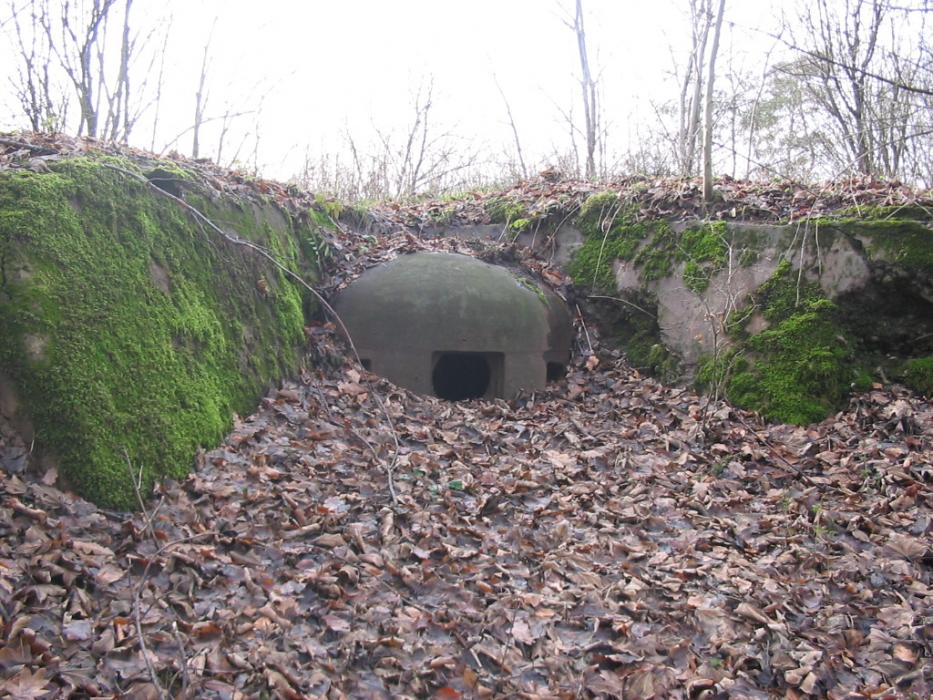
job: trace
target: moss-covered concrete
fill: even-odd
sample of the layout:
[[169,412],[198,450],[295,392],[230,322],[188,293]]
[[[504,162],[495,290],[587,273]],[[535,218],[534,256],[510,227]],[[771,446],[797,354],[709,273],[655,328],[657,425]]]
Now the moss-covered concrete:
[[[838,314],[838,306],[824,297],[818,284],[799,281],[790,263],[783,260],[770,280],[757,291],[751,305],[763,315],[769,326],[758,334],[749,335],[741,323],[730,324],[736,344],[715,361],[705,361],[698,375],[699,384],[718,387],[737,406],[758,411],[768,418],[796,424],[804,424],[821,420],[830,412],[841,407],[853,386],[865,388],[870,380],[864,367],[857,361],[854,340],[848,334]],[[736,317],[747,318],[747,309],[736,311]]]
[[901,379],[919,391],[925,391],[926,359],[933,350],[933,241],[929,213],[920,208],[866,208],[779,226],[703,221],[687,223],[646,220],[643,214],[623,203],[614,191],[592,195],[581,208],[576,224],[586,237],[568,268],[577,286],[590,295],[614,298],[597,311],[604,326],[637,367],[669,376],[678,358],[688,377],[694,367],[698,381],[741,406],[759,411],[770,418],[796,423],[816,422],[843,405],[851,390],[885,378]]
[[658,279],[671,271],[672,255],[676,250],[678,239],[666,221],[637,221],[631,210],[621,205],[616,194],[611,192],[593,194],[585,201],[575,222],[577,227],[585,237],[583,244],[576,252],[569,266],[569,271],[574,281],[579,287],[603,294],[615,293],[615,280],[614,265],[617,260],[631,261],[640,269],[644,280]]
[[[225,242],[172,201],[142,183],[97,161],[82,158],[56,162],[49,172],[0,171],[0,372],[13,386],[19,400],[17,421],[34,434],[37,449],[55,460],[66,483],[99,504],[121,508],[136,506],[131,470],[141,470],[143,494],[149,493],[156,478],[182,476],[190,469],[197,446],[215,446],[230,426],[233,413],[249,413],[269,384],[298,370],[303,342],[304,313],[313,307],[297,285],[246,248]],[[195,183],[182,186],[184,196],[226,230],[265,245],[287,263],[310,275],[320,243],[311,221],[295,221],[272,206],[213,199],[199,194]],[[118,167],[137,170],[132,163],[119,160]],[[182,183],[188,175],[175,172]]]
[[676,228],[665,220],[645,220],[637,216],[637,210],[622,205],[614,192],[592,194],[584,203],[576,220],[576,225],[585,236],[585,241],[577,251],[570,265],[570,273],[576,285],[602,293],[613,293],[616,288],[614,265],[619,260],[631,262],[643,282],[657,281],[679,270],[684,285],[699,295],[708,288],[711,277],[723,269],[727,263],[730,249],[741,245],[743,254],[735,259],[735,265],[749,265],[756,260],[754,250],[761,245],[747,229],[730,230],[725,222],[697,222],[684,228]]

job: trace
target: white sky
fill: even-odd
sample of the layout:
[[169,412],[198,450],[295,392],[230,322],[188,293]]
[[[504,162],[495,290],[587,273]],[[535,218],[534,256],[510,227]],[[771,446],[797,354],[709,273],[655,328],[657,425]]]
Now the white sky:
[[[433,75],[435,90],[433,117],[439,130],[451,131],[478,149],[493,152],[511,147],[511,134],[494,75],[508,97],[530,161],[568,147],[568,130],[560,109],[581,113],[574,34],[561,21],[569,16],[572,0],[265,0],[136,0],[133,9],[136,25],[172,16],[157,149],[192,122],[194,97],[204,43],[216,18],[211,50],[209,117],[222,114],[228,103],[235,110],[255,108],[264,95],[258,126],[254,117],[240,117],[237,127],[258,130],[260,165],[264,175],[285,179],[297,172],[307,148],[313,154],[342,150],[345,126],[362,142],[374,135],[374,129],[403,129],[410,119],[413,92]],[[599,75],[605,110],[615,148],[623,148],[635,114],[641,120],[652,119],[649,97],[675,97],[676,89],[668,80],[675,56],[688,47],[686,0],[585,0],[591,62]],[[767,29],[779,0],[727,0],[727,20],[738,25],[724,27],[720,61],[731,51],[735,62],[760,62],[771,41],[748,30],[751,25]],[[8,35],[0,49],[0,129],[22,128],[7,86],[15,64]],[[141,123],[133,142],[149,147],[152,126]],[[209,155],[216,145],[216,132],[207,131],[202,140]],[[181,152],[190,151],[190,135],[178,142]],[[239,138],[229,138],[225,150],[232,153]]]

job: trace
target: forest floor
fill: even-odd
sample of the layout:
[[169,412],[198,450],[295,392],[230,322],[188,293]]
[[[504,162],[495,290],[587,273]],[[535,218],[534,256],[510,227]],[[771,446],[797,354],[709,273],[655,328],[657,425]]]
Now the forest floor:
[[0,662],[0,695],[17,698],[85,696],[242,698],[679,697],[929,697],[933,686],[933,553],[930,539],[933,498],[933,405],[910,394],[880,389],[855,397],[846,410],[809,429],[761,423],[755,417],[641,376],[611,351],[581,359],[561,382],[524,400],[450,403],[412,394],[344,363],[331,327],[310,328],[316,370],[268,395],[257,413],[239,422],[221,447],[203,455],[191,478],[162,486],[144,513],[108,513],[54,486],[55,472],[31,479],[0,473],[0,598],[4,623]]
[[[309,370],[270,394],[254,415],[238,420],[221,447],[201,455],[189,479],[162,484],[136,515],[104,511],[59,487],[57,472],[11,474],[0,469],[0,697],[258,698],[800,698],[929,698],[933,686],[933,404],[894,386],[854,396],[845,410],[809,428],[764,423],[756,416],[641,375],[582,326],[566,378],[519,400],[450,403],[414,394],[354,368],[331,323],[309,327]],[[558,272],[502,246],[482,249],[450,240],[428,243],[411,233],[442,204],[376,210],[390,229],[404,223],[410,231],[382,237],[335,235],[329,242],[336,261],[324,294],[345,284],[360,270],[403,251],[438,246],[522,265],[558,289],[568,282]],[[227,178],[217,188],[243,197],[258,191],[298,210],[309,203],[278,184]],[[8,157],[23,167],[43,167],[35,160],[83,152],[80,142],[43,144],[50,153],[20,148]],[[912,195],[867,184],[841,195],[842,201],[910,203]],[[696,199],[693,187],[637,190],[665,211]],[[778,188],[783,194],[760,200],[784,217],[785,204],[822,202]],[[519,193],[540,202],[565,185],[542,182]],[[486,209],[479,204],[455,216],[470,222]]]

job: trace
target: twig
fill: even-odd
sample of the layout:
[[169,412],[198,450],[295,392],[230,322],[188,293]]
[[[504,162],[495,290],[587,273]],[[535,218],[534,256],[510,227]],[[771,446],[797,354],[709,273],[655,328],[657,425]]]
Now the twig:
[[584,332],[588,347],[589,351],[588,354],[591,355],[593,354],[593,348],[583,315],[580,309],[579,305],[575,305],[576,307],[577,314]]
[[[295,281],[312,294],[335,320],[346,338],[358,366],[362,367],[362,361],[348,329],[341,318],[324,297],[298,274],[277,260],[274,255],[258,244],[225,231],[199,210],[182,198],[160,188],[140,174],[108,163],[102,163],[103,166],[125,175],[144,184],[161,195],[177,203],[193,215],[195,219],[205,224],[212,230],[230,243],[248,248],[267,260],[287,276]],[[400,450],[399,438],[387,406],[376,392],[370,392],[385,416],[395,444],[395,455],[391,464],[384,463],[384,470],[386,474],[391,498],[394,506],[399,505],[394,482],[394,469]]]
[[603,295],[588,295],[586,299],[598,299],[614,301],[627,305],[645,314],[650,318],[655,319],[655,315],[651,313],[639,306],[631,302],[621,298]]
[[591,288],[596,288],[598,271],[602,262],[605,248],[608,238],[616,219],[622,209],[622,203],[614,205],[609,205],[614,209],[611,216],[606,219],[602,218],[602,211],[600,211],[600,217],[599,221],[601,226],[604,227],[604,234],[601,242],[596,264],[594,268],[593,280]]
[[[150,658],[143,630],[141,615],[141,592],[148,576],[149,566],[153,558],[149,559],[137,585],[134,590],[134,597],[133,616],[140,650],[152,683],[156,690],[160,700],[165,700],[166,696]],[[145,507],[145,503],[141,493],[140,484],[142,477],[142,469],[140,468],[138,482],[135,476],[127,450],[124,447],[124,454],[136,497],[140,505],[146,524],[146,528],[153,542],[157,543],[153,527]]]

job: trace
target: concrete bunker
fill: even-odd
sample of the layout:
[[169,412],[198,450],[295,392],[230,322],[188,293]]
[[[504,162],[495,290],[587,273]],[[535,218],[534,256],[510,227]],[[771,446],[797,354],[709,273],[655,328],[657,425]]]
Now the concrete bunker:
[[453,401],[477,398],[512,397],[522,390],[536,390],[563,376],[569,358],[573,331],[571,317],[565,303],[554,293],[501,267],[464,255],[444,253],[419,253],[403,256],[365,272],[337,297],[333,305],[343,320],[367,369],[411,390]]

